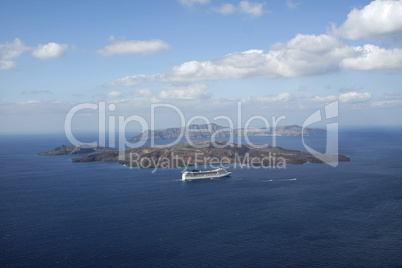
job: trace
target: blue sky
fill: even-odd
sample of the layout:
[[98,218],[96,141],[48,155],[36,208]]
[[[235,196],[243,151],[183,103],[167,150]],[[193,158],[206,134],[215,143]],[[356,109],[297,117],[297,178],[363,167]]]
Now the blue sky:
[[[116,111],[108,112],[108,116],[123,116],[138,115],[150,121],[150,104],[171,104],[182,110],[187,119],[195,115],[204,116],[212,120],[216,116],[225,115],[235,119],[239,101],[242,105],[243,121],[256,114],[266,117],[286,115],[283,124],[301,124],[313,112],[334,101],[339,100],[339,122],[341,126],[364,125],[401,125],[402,103],[402,1],[280,1],[276,1],[152,0],[140,1],[2,1],[0,12],[0,133],[63,132],[65,116],[72,107],[81,103],[99,103],[116,104]],[[78,112],[74,118],[74,128],[78,131],[97,130],[97,111],[86,110]],[[159,109],[156,127],[178,126],[179,122],[173,111]],[[132,128],[138,128],[138,124],[132,123]]]

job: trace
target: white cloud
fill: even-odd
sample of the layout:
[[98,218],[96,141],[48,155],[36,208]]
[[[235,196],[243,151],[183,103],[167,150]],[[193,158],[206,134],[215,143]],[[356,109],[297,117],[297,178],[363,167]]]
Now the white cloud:
[[161,40],[156,39],[152,39],[147,41],[135,40],[118,40],[111,44],[106,46],[102,49],[97,51],[98,54],[105,56],[109,56],[125,54],[150,54],[158,52],[165,51],[169,49],[169,44]]
[[142,89],[138,89],[134,91],[134,95],[137,97],[147,97],[151,95],[152,93],[150,89],[146,88],[140,88]]
[[265,3],[254,3],[247,1],[241,1],[239,4],[239,8],[242,13],[245,13],[249,15],[257,17],[263,15],[264,11],[265,13],[263,6],[264,8]]
[[329,95],[327,96],[316,96],[308,97],[304,98],[304,101],[318,103],[328,103],[333,102],[337,100],[337,97],[333,95]]
[[64,44],[59,44],[52,42],[50,42],[42,46],[41,44],[32,52],[32,56],[42,59],[59,58],[64,56],[65,54],[65,50],[68,49],[68,45]]
[[289,9],[296,9],[299,5],[301,3],[294,2],[290,0],[287,0],[286,3],[286,7]]
[[244,103],[256,101],[256,102],[269,103],[287,102],[289,101],[291,96],[290,93],[281,93],[277,95],[265,96],[249,96],[241,100],[244,102]]
[[30,48],[24,45],[20,39],[16,38],[13,42],[7,42],[0,44],[0,70],[8,70],[15,69],[16,65],[15,61],[9,60],[19,56],[24,52],[28,50],[30,50]]
[[194,85],[184,86],[172,86],[167,90],[161,91],[159,95],[159,98],[164,99],[182,99],[186,100],[199,99],[206,99],[212,96],[207,92],[207,86],[203,84],[192,84]]
[[20,93],[24,95],[38,94],[42,94],[43,93],[48,94],[52,94],[54,93],[50,90],[25,90]]
[[234,5],[229,3],[225,3],[218,7],[219,6],[214,6],[210,8],[211,11],[219,13],[223,15],[234,14],[232,13],[238,12],[252,16],[257,17],[261,16],[265,13],[264,6],[265,6],[265,2],[261,3],[254,3],[247,1],[242,1],[236,6]]
[[0,60],[0,70],[6,70],[15,69],[16,67],[16,63],[14,61],[6,60]]
[[394,36],[402,33],[402,1],[386,0],[375,0],[362,9],[354,9],[349,13],[345,22],[338,28],[333,29],[335,33],[347,39],[356,40],[361,38],[372,39]]
[[302,35],[300,34],[286,43],[279,43],[273,46],[270,51],[266,52],[254,49],[242,52],[231,53],[221,58],[203,62],[195,61],[190,61],[174,67],[168,72],[160,74],[148,75],[137,75],[124,77],[106,84],[108,86],[131,86],[140,84],[146,82],[160,81],[161,82],[193,82],[211,80],[234,79],[240,79],[252,77],[266,77],[270,78],[283,77],[294,77],[323,74],[339,71],[339,63],[342,59],[355,53],[354,48],[347,47],[334,37],[326,35]]
[[402,106],[402,100],[387,100],[383,101],[378,101],[373,103],[372,106],[375,107],[385,108],[389,108],[397,106]]
[[214,12],[216,12],[225,15],[234,13],[236,11],[236,7],[232,4],[227,3],[223,4],[219,7],[213,7],[210,9]]
[[121,92],[117,91],[113,91],[109,92],[106,96],[108,98],[117,98],[122,96]]
[[354,47],[357,56],[344,59],[341,64],[341,66],[347,69],[360,70],[368,71],[373,70],[389,70],[402,68],[402,49],[396,49],[398,48],[388,50],[374,45],[367,44],[362,47]]
[[39,103],[39,101],[33,100],[29,100],[24,102],[19,102],[16,104],[23,105],[35,104]]
[[207,4],[211,1],[209,0],[178,0],[176,1],[183,5],[189,7],[193,6],[195,4]]
[[189,61],[173,67],[169,72],[149,75],[141,75],[127,76],[108,83],[105,86],[135,86],[147,82],[166,82],[183,83],[206,81],[210,80],[243,79],[254,77],[276,78],[281,77],[300,77],[327,74],[337,72],[343,69],[370,71],[376,70],[388,72],[402,68],[402,49],[386,49],[371,45],[360,46],[356,47],[345,45],[337,37],[329,35],[308,35],[298,34],[292,39],[285,43],[278,43],[272,46],[270,50],[266,52],[262,50],[254,49],[242,52],[235,52],[222,57],[208,61]]
[[2,44],[0,44],[0,58],[4,60],[11,59],[19,56],[24,52],[31,49],[29,47],[25,46],[19,38],[16,38],[12,43],[6,42]]
[[363,93],[353,92],[347,92],[349,93],[344,93],[339,95],[339,101],[342,103],[354,103],[365,102],[371,99],[372,97],[372,95],[371,94],[367,92]]
[[326,95],[322,96],[318,95],[305,95],[285,93],[280,93],[276,95],[258,96],[248,96],[242,99],[241,100],[244,105],[247,105],[248,109],[254,109],[259,110],[268,109],[272,111],[272,109],[276,109],[279,111],[296,111],[316,109],[324,106],[325,105],[338,100],[337,96],[331,95]]

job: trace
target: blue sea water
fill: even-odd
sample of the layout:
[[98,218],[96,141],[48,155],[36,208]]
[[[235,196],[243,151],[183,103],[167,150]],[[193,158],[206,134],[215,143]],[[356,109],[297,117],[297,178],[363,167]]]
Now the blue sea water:
[[[65,137],[56,135],[0,136],[0,267],[209,267],[213,266],[232,267],[304,267],[393,267],[402,265],[402,129],[371,129],[344,129],[340,134],[340,153],[349,156],[353,161],[339,164],[336,168],[323,164],[286,165],[286,169],[249,169],[230,166],[231,178],[185,182],[180,181],[182,169],[159,169],[155,172],[124,167],[116,163],[93,162],[89,163],[71,163],[72,156],[37,156],[36,153],[67,143]],[[299,137],[278,137],[278,145],[286,148],[303,150]],[[325,138],[315,136],[308,139],[310,147],[323,149]],[[265,141],[256,138],[256,143]]]

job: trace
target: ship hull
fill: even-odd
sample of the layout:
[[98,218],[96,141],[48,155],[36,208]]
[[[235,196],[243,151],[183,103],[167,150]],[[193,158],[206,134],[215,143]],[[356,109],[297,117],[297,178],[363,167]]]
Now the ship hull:
[[232,173],[225,170],[221,171],[217,170],[214,171],[204,172],[184,172],[182,175],[182,180],[185,181],[195,180],[210,179],[215,179],[229,176]]

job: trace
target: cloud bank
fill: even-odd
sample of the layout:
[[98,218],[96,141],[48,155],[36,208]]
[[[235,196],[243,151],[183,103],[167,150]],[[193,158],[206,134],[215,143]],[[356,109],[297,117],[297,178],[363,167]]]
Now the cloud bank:
[[343,69],[350,70],[375,71],[388,71],[402,68],[402,49],[386,49],[371,45],[359,46],[355,47],[346,45],[336,37],[329,35],[306,35],[298,34],[297,36],[285,43],[278,43],[274,45],[266,53],[262,50],[251,50],[229,54],[223,57],[207,61],[189,61],[174,67],[169,72],[151,75],[136,75],[123,77],[106,84],[108,86],[135,86],[145,82],[183,82],[188,83],[204,81],[231,79],[242,79],[256,77],[264,77],[268,78],[313,76],[338,72]]

